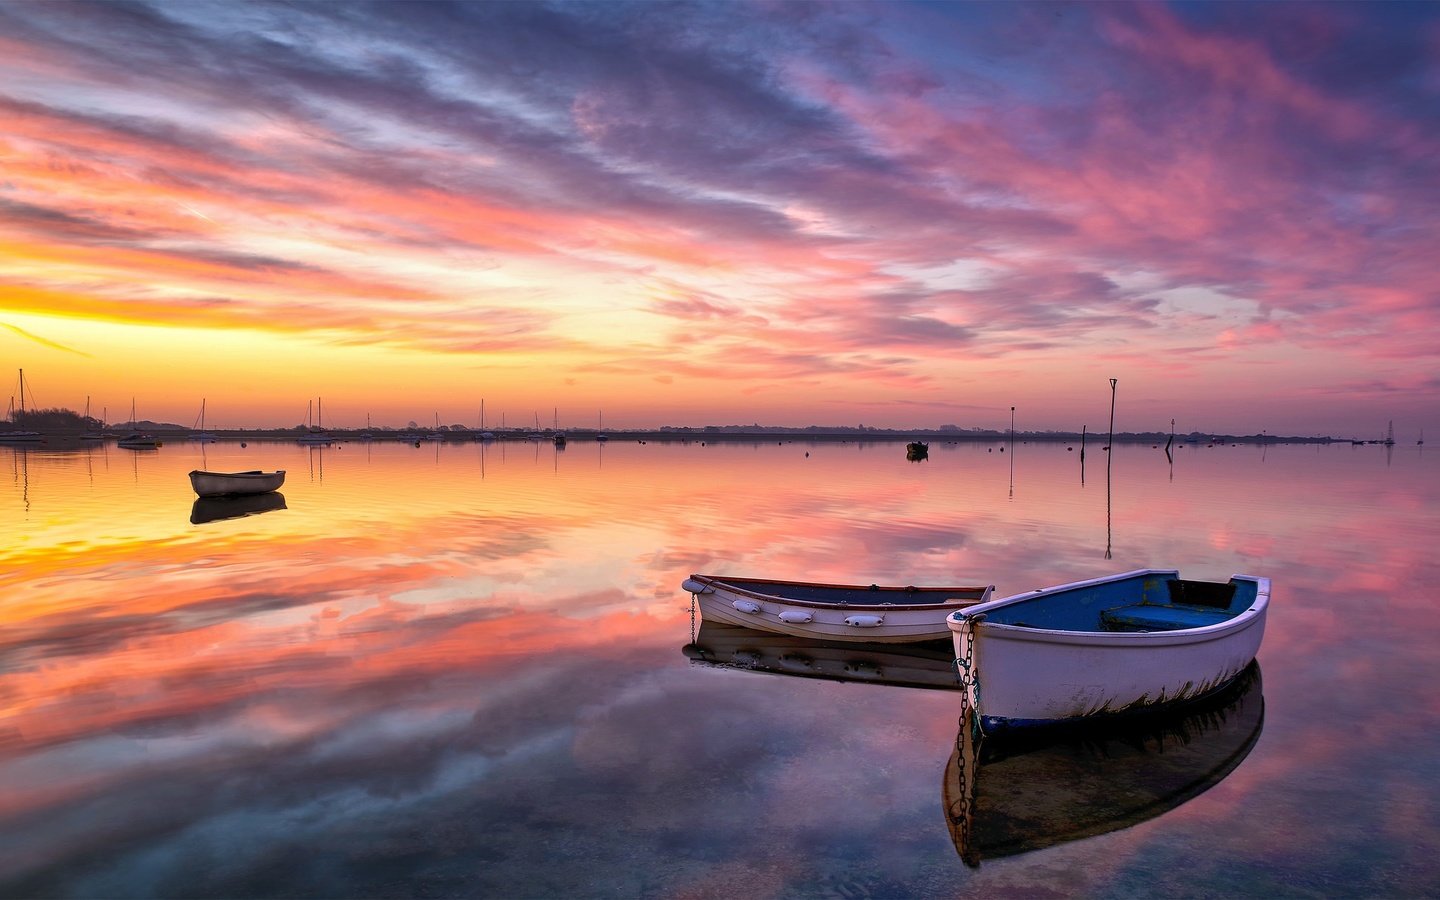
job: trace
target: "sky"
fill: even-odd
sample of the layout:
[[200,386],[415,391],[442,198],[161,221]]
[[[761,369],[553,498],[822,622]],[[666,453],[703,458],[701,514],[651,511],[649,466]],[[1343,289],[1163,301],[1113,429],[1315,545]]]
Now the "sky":
[[457,424],[561,427],[733,424],[1008,428],[1074,430],[1107,424],[1115,378],[1115,429],[1356,436],[1440,434],[1440,291],[1434,222],[1440,219],[1440,5],[1417,3],[471,3],[187,3],[0,2],[0,366],[13,396],[24,368],[28,403],[190,425],[205,405],[209,427],[292,426],[319,400],[329,426]]

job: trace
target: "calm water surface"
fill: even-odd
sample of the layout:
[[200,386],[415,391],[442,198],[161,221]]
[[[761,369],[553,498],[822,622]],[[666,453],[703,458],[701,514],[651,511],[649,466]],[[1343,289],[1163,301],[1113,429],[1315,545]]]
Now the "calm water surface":
[[[1412,447],[1181,446],[1171,466],[1158,448],[1119,445],[1112,461],[1090,443],[1086,471],[1065,444],[933,444],[928,462],[907,463],[902,444],[612,442],[608,444],[348,445],[322,450],[279,444],[168,445],[158,450],[0,451],[0,895],[17,896],[945,897],[950,896],[1436,896],[1440,889],[1440,703],[1436,699],[1440,518],[1440,454]],[[680,581],[695,571],[866,583],[995,583],[998,595],[1152,565],[1217,580],[1238,572],[1272,577],[1273,603],[1253,691],[1202,722],[1181,723],[1155,744],[1095,741],[980,767],[976,834],[1010,828],[1012,845],[963,860],[948,806],[960,710],[955,692],[885,684],[887,671],[935,670],[936,658],[848,660],[864,682],[794,677],[713,664],[770,653],[697,628]],[[285,507],[235,519],[194,504],[186,471],[286,468]],[[1163,802],[1112,815],[1139,781],[1175,779]],[[847,660],[776,649],[798,673]]]

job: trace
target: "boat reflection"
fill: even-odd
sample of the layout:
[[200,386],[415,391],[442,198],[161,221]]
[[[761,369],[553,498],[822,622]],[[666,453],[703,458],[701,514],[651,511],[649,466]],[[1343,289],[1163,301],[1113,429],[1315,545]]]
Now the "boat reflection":
[[285,496],[277,491],[260,494],[219,498],[199,498],[194,501],[189,521],[196,525],[219,520],[238,518],[286,508]]
[[1264,706],[1258,663],[1253,663],[1223,693],[1181,711],[1138,718],[1134,722],[1102,728],[1078,725],[1037,734],[1017,733],[979,737],[966,711],[943,779],[943,803],[956,850],[968,866],[977,867],[981,860],[1009,856],[1123,829],[1172,810],[1219,783],[1244,760],[1258,740],[1262,729]]
[[682,649],[692,664],[822,679],[883,684],[898,686],[959,690],[953,664],[953,647],[945,642],[932,642],[899,644],[823,641],[703,621],[695,640]]

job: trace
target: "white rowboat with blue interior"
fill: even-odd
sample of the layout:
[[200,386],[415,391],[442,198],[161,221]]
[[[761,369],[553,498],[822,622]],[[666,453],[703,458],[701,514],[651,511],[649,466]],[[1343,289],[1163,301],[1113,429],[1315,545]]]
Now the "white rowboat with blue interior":
[[704,620],[813,639],[882,643],[945,640],[949,634],[946,617],[954,611],[985,601],[993,594],[993,585],[940,587],[893,587],[826,584],[697,574],[684,581],[683,588],[695,597]]
[[1270,593],[1270,579],[1234,574],[1227,583],[1183,580],[1175,570],[1146,569],[1032,591],[984,603],[951,614],[947,620],[969,705],[978,712],[982,731],[991,732],[1013,727],[1048,725],[1100,716],[1147,711],[1203,697],[1224,687],[1254,660],[1262,640]]
[[277,470],[273,472],[251,471],[232,473],[211,472],[195,470],[188,474],[196,495],[203,498],[240,496],[262,494],[275,491],[284,484],[286,470]]

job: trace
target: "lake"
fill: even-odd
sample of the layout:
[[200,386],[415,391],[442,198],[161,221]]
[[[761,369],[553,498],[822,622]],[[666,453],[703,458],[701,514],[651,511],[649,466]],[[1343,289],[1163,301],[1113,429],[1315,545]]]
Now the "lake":
[[[1061,443],[932,443],[928,461],[907,462],[903,443],[626,441],[606,443],[346,444],[324,449],[277,443],[167,444],[157,451],[0,449],[0,610],[0,895],[83,897],[488,897],[1433,896],[1440,892],[1440,694],[1436,691],[1440,554],[1440,454],[1414,446],[1184,444],[1174,450],[1119,443],[1113,453]],[[906,666],[944,675],[947,651],[847,660],[781,646],[772,659],[697,620],[680,582],[694,572],[871,584],[995,584],[997,595],[1145,567],[1179,568],[1186,577],[1270,576],[1274,592],[1257,674],[1242,695],[1194,720],[1012,756],[978,770],[971,835],[992,841],[965,860],[952,805],[960,695],[893,682]],[[237,518],[195,504],[187,471],[285,468],[284,507]],[[804,677],[844,663],[849,679]]]

